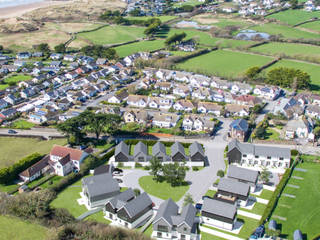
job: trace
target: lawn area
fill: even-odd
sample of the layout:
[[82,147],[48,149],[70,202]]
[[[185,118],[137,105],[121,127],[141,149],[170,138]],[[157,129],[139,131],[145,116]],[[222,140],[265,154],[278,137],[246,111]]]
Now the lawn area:
[[83,205],[79,205],[77,201],[77,199],[81,198],[80,193],[82,189],[81,179],[76,182],[68,187],[58,194],[57,198],[52,201],[50,205],[53,207],[58,208],[64,208],[68,210],[74,217],[78,217],[79,216],[85,212],[89,210]]
[[292,239],[293,232],[297,229],[301,230],[302,234],[306,236],[306,239],[314,239],[319,233],[320,211],[319,201],[320,197],[320,190],[319,186],[320,178],[320,164],[308,163],[301,163],[297,167],[308,170],[305,172],[294,170],[292,176],[298,176],[303,178],[303,180],[295,179],[291,177],[288,184],[296,185],[301,187],[297,189],[288,186],[284,189],[284,193],[295,195],[297,198],[291,198],[281,195],[277,206],[273,214],[279,216],[287,218],[287,221],[282,221],[273,217],[271,218],[277,220],[277,223],[282,225],[282,229],[281,234],[288,239]]
[[143,33],[145,28],[141,27],[119,26],[107,26],[105,27],[93,32],[81,33],[76,36],[81,40],[87,40],[93,43],[94,44],[110,44],[121,43],[131,41],[145,36]]
[[134,53],[141,52],[141,51],[148,52],[156,50],[164,47],[164,40],[156,40],[152,41],[143,41],[125,45],[117,47],[114,49],[116,50],[119,57],[124,57],[130,55]]
[[294,9],[296,10],[291,9],[290,10],[282,11],[275,14],[273,14],[269,16],[267,16],[267,18],[274,19],[276,19],[282,22],[286,23],[290,25],[294,25],[308,20],[315,17],[320,18],[320,13],[319,11],[309,12],[304,10]]
[[253,193],[253,197],[254,196],[268,200],[272,197],[273,191],[268,190],[264,189],[263,189],[261,194],[258,196],[259,195],[254,195]]
[[320,78],[319,80],[320,72],[320,65],[309,63],[302,62],[291,60],[281,60],[266,70],[269,71],[272,69],[279,67],[283,67],[299,69],[306,72],[311,76],[312,90],[316,90],[319,91],[320,89]]
[[0,157],[0,168],[7,167],[18,161],[26,156],[36,152],[43,154],[49,153],[51,149],[54,144],[63,145],[67,143],[66,139],[42,140],[34,138],[27,138],[5,137],[0,137],[1,154]]
[[178,8],[182,6],[187,5],[196,6],[202,4],[200,1],[196,0],[185,0],[187,1],[178,2],[174,3],[173,6],[174,7]]
[[235,77],[240,76],[249,68],[255,66],[260,66],[264,65],[272,60],[272,58],[268,57],[248,54],[244,53],[222,50],[218,50],[210,53],[199,56],[186,61],[177,65],[178,68],[183,70],[204,73],[204,74],[213,75],[224,77]]
[[[41,189],[47,188],[51,185],[52,185],[59,181],[64,177],[61,176],[54,176],[48,180],[39,186],[39,187],[43,188]],[[35,180],[28,184],[28,187],[31,188],[35,186],[41,181],[42,181],[44,177],[42,177],[40,178]]]
[[212,190],[208,190],[205,195],[208,196],[213,197],[215,195],[216,191]]
[[85,218],[85,221],[92,220],[102,223],[108,224],[112,222],[111,221],[104,218],[104,215],[102,210],[98,212]]
[[284,54],[287,56],[293,57],[293,58],[301,56],[318,58],[320,62],[320,47],[316,46],[303,44],[285,43],[279,43],[273,42],[267,44],[261,45],[257,47],[250,49],[250,51],[278,56],[282,54]]
[[249,28],[253,30],[254,30],[268,33],[272,35],[276,35],[280,34],[285,38],[290,38],[294,39],[301,38],[312,39],[316,39],[320,38],[319,34],[303,31],[299,29],[284,25],[277,24],[273,23],[266,23],[268,24],[257,25],[253,27]]
[[131,16],[125,18],[127,19],[132,20],[148,20],[154,18],[158,18],[162,21],[160,22],[166,22],[171,20],[177,18],[177,16],[168,16],[162,15],[164,16],[150,16],[134,17]]
[[1,224],[0,233],[1,239],[19,240],[23,239],[24,240],[42,240],[47,239],[49,238],[48,233],[48,229],[42,226],[15,218],[10,216],[6,216],[0,215],[0,226]]
[[320,157],[319,159],[319,156],[313,155],[304,154],[300,155],[300,158],[305,162],[310,162],[319,161]]
[[317,22],[312,22],[300,25],[299,27],[313,30],[318,31],[320,31],[320,26],[319,21],[315,21]]
[[219,237],[209,234],[205,232],[201,232],[201,240],[226,240],[223,238]]
[[265,136],[265,139],[264,140],[270,141],[279,140],[280,134],[280,133],[275,130],[271,128],[267,128]]
[[29,129],[35,126],[35,124],[27,121],[23,119],[19,119],[15,121],[10,125],[10,128],[19,129]]
[[16,190],[16,189],[18,186],[17,184],[13,184],[7,185],[0,184],[0,192],[10,192]]
[[153,180],[153,176],[144,176],[139,179],[139,184],[144,190],[146,192],[149,194],[159,198],[165,200],[171,197],[173,201],[179,201],[188,190],[190,186],[183,186],[171,187],[170,183],[165,182],[161,182],[159,183]]
[[256,202],[253,208],[254,209],[249,210],[244,208],[241,208],[241,210],[249,212],[260,215],[263,215],[265,209],[267,205],[257,202]]
[[146,230],[144,232],[145,235],[150,237],[152,234],[153,230],[153,226],[151,223]]
[[9,87],[9,83],[17,83],[21,81],[26,81],[31,79],[32,77],[33,76],[25,75],[20,74],[22,75],[13,74],[15,75],[9,76],[8,77],[4,79],[4,84],[0,84],[0,90],[7,89],[5,88]]

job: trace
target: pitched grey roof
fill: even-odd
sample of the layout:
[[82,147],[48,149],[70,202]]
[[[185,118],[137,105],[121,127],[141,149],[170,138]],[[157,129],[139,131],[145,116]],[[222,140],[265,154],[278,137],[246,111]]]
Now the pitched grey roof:
[[120,189],[118,182],[114,179],[113,178],[111,174],[101,174],[93,176],[82,179],[82,184],[87,186],[88,194],[92,197],[99,196],[106,193],[111,193],[117,191],[121,190]]
[[234,219],[237,210],[235,205],[224,202],[218,200],[206,198],[203,203],[202,210],[202,211],[210,213],[216,215],[228,218],[230,219]]
[[128,156],[129,154],[129,148],[127,144],[125,142],[121,141],[116,147],[115,151],[115,155],[116,155],[121,152],[126,155]]
[[260,156],[264,156],[279,157],[290,158],[291,156],[291,152],[289,148],[285,148],[266,146],[257,145],[245,143],[240,143],[237,139],[233,139],[228,145],[228,149],[229,153],[235,147],[243,154],[251,154]]
[[189,152],[191,157],[197,153],[198,152],[202,154],[204,157],[204,151],[202,145],[197,142],[195,142],[191,144],[189,148]]
[[295,240],[303,240],[303,237],[301,231],[298,229],[294,231],[293,238]]
[[120,209],[122,207],[131,199],[135,197],[135,195],[132,189],[130,188],[123,192],[122,192],[118,195],[113,198],[109,201],[110,203],[113,207],[114,208]]
[[185,152],[184,148],[181,143],[177,142],[175,142],[171,147],[171,156],[174,156],[179,152],[183,154],[185,157]]
[[143,142],[139,141],[141,142],[137,142],[139,143],[135,145],[134,150],[134,156],[135,156],[140,153],[144,153],[142,154],[147,155],[148,153],[148,149],[146,145]]
[[167,222],[172,225],[173,225],[172,216],[174,216],[178,214],[179,206],[170,198],[168,199],[160,205],[153,223],[157,222],[158,220],[162,218]]
[[230,165],[228,169],[227,176],[228,177],[237,179],[252,182],[256,182],[257,179],[259,174],[258,171],[252,170],[247,169],[238,167],[234,165]]
[[249,184],[239,182],[239,181],[233,179],[227,178],[221,178],[218,185],[218,190],[229,192],[237,194],[244,196],[246,196],[249,194],[249,190],[250,188]]
[[160,152],[166,154],[166,149],[163,143],[162,143],[158,141],[152,148],[152,154],[155,155],[156,155]]
[[276,231],[274,230],[277,230],[277,224],[275,220],[271,220],[268,225],[268,229]]
[[191,229],[194,223],[195,219],[195,218],[197,211],[195,207],[191,204],[187,204],[189,205],[184,206],[181,213],[181,223],[184,222],[185,222]]
[[134,199],[128,202],[124,207],[124,208],[132,219],[134,217],[138,214],[148,206],[152,204],[152,201],[148,194],[145,192],[141,194]]

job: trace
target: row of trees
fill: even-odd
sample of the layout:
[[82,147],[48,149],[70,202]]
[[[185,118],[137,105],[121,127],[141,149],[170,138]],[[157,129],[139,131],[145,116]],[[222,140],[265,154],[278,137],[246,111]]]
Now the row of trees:
[[183,39],[187,36],[185,32],[181,32],[183,33],[175,33],[175,34],[171,36],[166,39],[165,44],[167,46],[171,46],[169,45],[174,44],[182,42]]
[[57,129],[62,132],[68,136],[68,140],[70,144],[80,144],[84,137],[88,133],[95,133],[97,141],[102,133],[107,133],[111,134],[118,130],[121,122],[121,116],[113,114],[97,113],[87,110],[82,113],[78,116],[69,119],[64,122],[57,125]]
[[153,177],[153,179],[157,182],[165,181],[171,184],[171,186],[177,186],[181,185],[185,183],[186,169],[186,167],[178,164],[179,163],[173,163],[162,165],[160,160],[155,157],[150,160],[150,173]]
[[86,46],[80,49],[80,51],[84,54],[88,56],[100,58],[117,59],[118,57],[118,56],[115,49],[102,46],[103,45],[93,45],[91,46]]

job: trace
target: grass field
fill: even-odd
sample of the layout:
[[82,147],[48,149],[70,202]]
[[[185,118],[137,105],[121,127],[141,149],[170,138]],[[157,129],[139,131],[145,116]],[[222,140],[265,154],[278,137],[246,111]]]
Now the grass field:
[[204,25],[212,25],[220,28],[224,28],[228,26],[236,26],[247,27],[253,24],[248,21],[243,20],[245,19],[237,18],[228,18],[218,17],[215,15],[214,15],[207,13],[208,14],[203,14],[197,15],[192,18],[192,20]]
[[320,65],[302,62],[291,60],[281,60],[266,70],[269,71],[272,69],[279,67],[285,67],[299,69],[308,73],[311,77],[312,86],[312,90],[317,91],[319,91],[320,89],[320,78],[319,80],[320,72]]
[[134,53],[141,52],[145,51],[148,52],[159,49],[164,47],[164,40],[155,40],[153,41],[143,41],[126,45],[120,46],[115,48],[119,57],[124,57],[130,55]]
[[18,83],[18,82],[30,80],[32,77],[28,75],[13,75],[11,76],[10,76],[4,79],[4,84],[0,84],[0,90],[7,89],[5,88],[9,87],[9,83]]
[[250,29],[271,34],[272,35],[276,35],[280,34],[285,38],[297,39],[301,38],[310,39],[316,39],[320,38],[320,34],[303,31],[299,29],[293,28],[289,26],[282,25],[273,23],[266,23],[268,24],[259,25],[253,26],[255,27],[250,27]]
[[261,215],[263,215],[264,211],[266,207],[266,205],[258,202],[255,202],[254,206],[251,210],[243,208],[241,208],[241,210],[256,214]]
[[160,22],[166,22],[171,20],[177,18],[177,16],[167,16],[163,15],[165,16],[151,16],[153,17],[149,16],[135,17],[129,16],[131,17],[126,17],[127,19],[132,20],[146,20],[154,18],[158,18],[162,21]]
[[[282,193],[277,206],[271,218],[276,220],[278,224],[281,224],[282,230],[281,232],[282,236],[288,239],[292,239],[293,232],[297,229],[300,229],[306,239],[314,239],[320,232],[319,228],[320,218],[320,208],[319,204],[320,194],[320,187],[318,183],[320,182],[320,164],[308,163],[301,163],[297,167],[308,170],[306,172],[302,172],[295,170],[292,175],[293,176],[303,177],[303,180],[295,179],[291,177],[288,184],[299,186],[301,188],[292,188],[287,185],[283,193],[294,195],[296,198],[285,197]],[[274,217],[279,216],[287,218],[287,221],[282,221]]]
[[314,22],[312,22],[300,25],[299,27],[308,29],[318,31],[320,32],[320,22],[318,21]]
[[265,139],[264,140],[270,141],[279,140],[280,134],[275,130],[271,128],[267,128],[265,136]]
[[165,200],[171,197],[173,201],[179,201],[187,191],[189,188],[189,186],[183,186],[171,187],[171,185],[166,182],[156,182],[153,180],[153,176],[144,176],[139,179],[139,184],[143,189],[143,190],[149,194],[159,198]]
[[26,138],[4,137],[0,137],[1,154],[0,157],[0,168],[7,167],[18,161],[26,156],[35,152],[38,152],[42,154],[45,154],[49,152],[54,144],[62,145],[66,145],[66,139],[58,139],[46,141],[40,140],[33,138]]
[[288,43],[279,43],[273,42],[266,44],[262,45],[250,49],[251,51],[270,55],[279,56],[283,55],[284,54],[291,57],[295,58],[299,58],[300,56],[305,57],[312,57],[316,58],[320,60],[320,47],[311,45],[300,44]]
[[188,0],[181,2],[177,2],[172,5],[177,8],[178,8],[185,5],[190,5],[194,6],[202,4],[200,1],[196,0]]
[[21,129],[29,129],[35,126],[35,124],[27,121],[23,119],[21,119],[14,121],[10,126],[10,128]]
[[248,54],[244,53],[228,51],[224,50],[218,50],[189,60],[177,65],[179,69],[196,72],[198,71],[205,74],[222,76],[223,77],[236,77],[241,75],[249,68],[255,66],[260,66],[264,65],[272,60],[272,58],[268,57]]
[[78,34],[77,37],[79,39],[88,41],[94,44],[113,44],[126,42],[141,38],[145,36],[143,33],[145,28],[141,27],[119,26],[107,26],[105,27],[93,32],[83,33]]
[[315,17],[320,17],[320,13],[319,11],[309,12],[302,10],[297,9],[295,10],[289,9],[291,10],[288,10],[276,13],[269,16],[267,16],[267,18],[274,19],[276,19],[282,22],[286,23],[290,25],[294,25],[305,21]]
[[45,227],[32,223],[18,219],[13,217],[0,215],[0,238],[4,240],[22,240],[20,239],[27,240],[41,240],[48,239],[48,231]]

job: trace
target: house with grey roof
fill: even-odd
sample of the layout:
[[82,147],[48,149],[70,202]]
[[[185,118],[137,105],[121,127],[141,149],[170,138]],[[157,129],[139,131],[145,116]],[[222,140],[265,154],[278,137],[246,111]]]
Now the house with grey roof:
[[96,208],[97,207],[104,206],[107,201],[120,193],[120,188],[118,182],[113,178],[111,174],[105,173],[107,174],[101,174],[92,176],[85,178],[82,179],[82,191],[81,193],[84,203],[88,209]]
[[237,181],[248,184],[250,187],[250,191],[253,192],[255,191],[257,185],[259,174],[259,172],[255,170],[248,169],[239,167],[234,165],[230,165],[228,169],[227,174],[226,176],[231,179],[237,180]]
[[105,218],[113,222],[114,225],[118,225],[123,226],[130,229],[142,226],[152,217],[153,213],[153,204],[150,198],[147,193],[143,193],[135,197],[134,191],[130,188],[109,200],[105,205],[104,210]]
[[204,162],[206,158],[202,145],[197,142],[193,142],[189,147],[190,160],[193,161],[199,161]]
[[124,142],[122,141],[116,146],[115,151],[115,155],[114,155],[116,163],[117,162],[127,162],[131,161],[131,159],[129,155],[129,146]]
[[240,182],[234,179],[228,178],[222,178],[220,180],[217,188],[218,190],[214,197],[214,199],[215,199],[226,202],[231,204],[235,204],[237,206],[246,206],[249,197],[250,191],[250,187],[248,184]]
[[286,168],[290,167],[291,152],[289,148],[276,147],[272,146],[265,146],[246,143],[241,143],[236,139],[235,139],[228,143],[228,150],[227,155],[229,164],[234,164],[246,167],[253,167],[259,169],[263,167],[277,169],[282,171]]
[[171,161],[168,159],[170,159],[166,152],[166,148],[165,148],[164,144],[158,141],[155,145],[152,146],[152,155],[162,162],[167,161]]
[[233,230],[235,224],[237,220],[237,209],[235,205],[222,201],[218,201],[220,200],[206,198],[203,203],[201,214],[203,224],[207,225],[221,228],[229,230]]
[[177,142],[175,142],[171,147],[171,157],[173,162],[182,162],[187,160],[186,153],[185,155],[185,150],[181,143]]
[[139,142],[134,147],[134,161],[137,162],[145,162],[149,161],[151,157],[149,156],[148,155],[148,149],[146,145],[142,142],[141,141]]
[[191,203],[183,207],[180,213],[178,205],[170,198],[164,202],[160,205],[156,215],[153,221],[153,231],[151,236],[154,238],[167,239],[183,239],[194,240],[198,239],[197,226],[197,222],[195,221],[196,213],[197,212],[195,208]]

